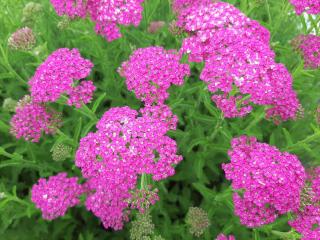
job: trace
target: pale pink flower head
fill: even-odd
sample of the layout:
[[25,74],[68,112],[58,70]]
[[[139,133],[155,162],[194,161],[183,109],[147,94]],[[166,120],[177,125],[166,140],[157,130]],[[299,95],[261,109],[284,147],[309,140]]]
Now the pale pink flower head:
[[30,101],[20,101],[17,106],[15,115],[12,118],[10,122],[11,128],[11,133],[18,139],[23,138],[27,141],[38,142],[42,134],[42,133],[49,134],[54,134],[61,123],[60,116],[58,113],[48,109],[42,104],[35,103]]
[[167,91],[172,84],[177,85],[182,85],[184,81],[184,77],[190,75],[190,70],[188,64],[181,64],[180,61],[181,55],[173,50],[166,50],[161,47],[149,47],[147,48],[141,48],[136,50],[131,56],[128,61],[124,62],[120,70],[120,74],[126,79],[126,83],[129,90],[134,91],[137,97],[138,98],[148,104],[152,105],[153,103],[162,104],[169,97],[169,93]]
[[67,173],[59,173],[58,175],[49,177],[49,179],[47,180],[43,178],[39,179],[38,183],[33,186],[31,192],[31,199],[35,204],[37,208],[41,210],[43,218],[47,220],[51,220],[61,216],[65,215],[68,208],[76,206],[80,203],[79,197],[83,192],[82,186],[78,182],[78,177],[67,178]]
[[319,14],[320,12],[320,4],[319,0],[290,0],[291,4],[295,7],[295,10],[298,15],[300,15],[304,12],[308,13],[309,14]]
[[34,75],[29,82],[32,99],[36,102],[54,102],[60,98],[64,93],[70,96],[68,103],[79,107],[83,104],[88,103],[91,99],[95,88],[91,81],[82,81],[82,79],[87,77],[90,73],[93,66],[92,62],[86,59],[82,58],[78,50],[74,49],[70,50],[66,48],[61,48],[52,53],[37,69]]
[[71,18],[79,17],[84,18],[86,17],[87,11],[87,4],[88,0],[50,0],[50,1],[58,15],[61,16],[66,15]]
[[148,32],[152,34],[156,33],[157,32],[162,28],[165,26],[165,22],[163,21],[154,21],[152,22],[151,22],[148,28]]
[[222,165],[227,179],[232,181],[232,188],[236,191],[233,197],[235,208],[235,212],[240,218],[241,223],[249,227],[255,227],[270,223],[274,221],[278,215],[298,210],[300,205],[300,193],[304,186],[306,175],[304,168],[298,158],[294,155],[284,152],[280,152],[277,148],[264,143],[259,143],[255,137],[240,136],[242,137],[232,139],[232,148],[228,153],[231,159],[231,163]]
[[236,240],[234,236],[232,235],[227,236],[221,233],[221,234],[218,235],[216,239],[217,240]]
[[296,37],[295,41],[298,42],[298,48],[301,52],[303,56],[305,64],[305,67],[308,68],[315,69],[320,68],[320,36],[312,35],[314,34],[310,34],[308,35],[301,35],[297,37]]
[[10,36],[8,40],[8,46],[13,49],[16,50],[29,50],[33,48],[35,46],[36,42],[36,38],[32,30],[28,27],[24,27],[24,28],[19,29]]

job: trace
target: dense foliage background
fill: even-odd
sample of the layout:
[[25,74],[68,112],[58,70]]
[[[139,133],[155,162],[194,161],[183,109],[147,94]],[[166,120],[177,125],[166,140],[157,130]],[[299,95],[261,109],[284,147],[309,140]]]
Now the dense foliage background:
[[[54,11],[48,0],[38,0],[43,6],[43,13],[37,16],[33,29],[37,37],[37,47],[31,51],[14,51],[7,48],[7,40],[11,33],[24,26],[22,22],[22,10],[27,2],[26,0],[1,0],[0,7],[0,104],[8,97],[18,100],[27,93],[27,82],[41,62],[52,52],[58,48],[78,48],[82,56],[92,61],[95,65],[91,77],[97,87],[92,103],[85,107],[77,109],[61,104],[52,105],[64,114],[63,126],[56,136],[45,136],[36,144],[16,139],[9,134],[11,113],[0,107],[0,190],[1,194],[0,207],[0,239],[10,240],[15,239],[129,239],[130,222],[122,231],[117,232],[105,230],[96,217],[82,207],[77,207],[69,210],[66,216],[50,222],[42,219],[40,213],[30,200],[30,188],[41,177],[46,177],[64,171],[76,176],[82,176],[74,164],[74,155],[80,138],[85,136],[89,131],[94,131],[95,124],[102,114],[111,107],[127,105],[137,110],[142,104],[128,91],[124,82],[117,72],[117,68],[127,59],[134,49],[154,45],[163,46],[167,49],[180,49],[182,36],[175,36],[168,31],[169,24],[175,17],[171,9],[170,0],[146,0],[144,4],[143,20],[138,28],[122,28],[123,37],[110,43],[94,32],[93,23],[88,20],[72,21],[69,26],[62,30],[56,26],[61,19]],[[296,121],[290,121],[276,125],[272,122],[264,119],[264,107],[258,107],[247,117],[240,119],[223,119],[220,112],[211,101],[204,82],[199,80],[200,64],[191,64],[192,74],[182,87],[171,87],[168,104],[179,118],[179,130],[169,133],[178,143],[180,153],[185,158],[177,167],[175,176],[156,184],[159,191],[160,201],[152,207],[151,212],[156,229],[165,239],[193,239],[185,223],[185,217],[190,206],[199,206],[208,212],[211,224],[203,239],[213,239],[221,232],[233,234],[239,239],[279,239],[291,236],[279,232],[289,232],[290,228],[286,223],[290,216],[283,216],[274,223],[261,228],[249,229],[241,225],[238,218],[234,215],[230,184],[225,178],[220,164],[228,161],[227,151],[232,138],[243,134],[256,136],[259,140],[276,146],[281,150],[296,154],[305,166],[315,166],[320,164],[320,127],[316,120],[316,111],[320,98],[320,70],[305,70],[300,55],[294,51],[289,41],[297,35],[313,32],[319,34],[320,28],[316,27],[320,20],[320,16],[308,23],[303,16],[296,16],[290,3],[286,0],[229,0],[251,18],[257,20],[270,30],[272,36],[271,45],[277,56],[277,61],[285,64],[294,77],[294,87],[305,110],[304,116]],[[53,161],[50,151],[56,143],[65,143],[73,148],[72,156],[63,162]],[[149,23],[156,20],[166,21],[166,26],[156,34],[147,33]]]

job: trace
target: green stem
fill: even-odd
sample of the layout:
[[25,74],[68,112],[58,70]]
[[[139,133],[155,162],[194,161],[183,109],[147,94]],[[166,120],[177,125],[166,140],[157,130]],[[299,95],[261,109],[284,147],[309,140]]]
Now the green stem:
[[218,133],[222,124],[224,118],[223,117],[223,113],[221,113],[219,118],[218,119],[213,132],[210,136],[209,139],[211,141],[213,141]]
[[2,46],[2,44],[0,44],[0,48],[1,54],[3,57],[3,63],[4,69],[5,67],[7,71],[15,75],[20,82],[24,85],[28,85],[26,81],[14,70],[9,62],[9,61]]

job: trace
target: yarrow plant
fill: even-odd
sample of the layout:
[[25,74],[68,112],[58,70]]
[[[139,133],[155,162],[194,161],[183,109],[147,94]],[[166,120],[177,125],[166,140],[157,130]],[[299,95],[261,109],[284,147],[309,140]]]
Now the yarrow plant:
[[120,75],[125,78],[128,89],[135,92],[136,96],[146,104],[151,105],[154,103],[159,104],[163,104],[164,102],[169,96],[167,91],[171,84],[178,85],[182,85],[184,81],[184,77],[190,75],[190,70],[188,64],[181,64],[180,61],[181,55],[174,50],[167,51],[161,47],[150,47],[138,49],[133,53],[128,61],[124,62],[119,70]]
[[232,140],[232,148],[228,154],[231,159],[231,163],[221,165],[224,171],[227,179],[232,181],[232,187],[234,190],[233,198],[235,209],[235,214],[240,217],[241,223],[249,227],[256,227],[273,222],[279,215],[298,210],[300,205],[300,193],[303,189],[306,176],[305,170],[296,156],[285,152],[281,152],[276,148],[264,143],[259,143],[255,137],[241,136]]
[[309,14],[319,14],[320,12],[320,2],[317,0],[290,0],[291,4],[295,7],[295,10],[298,15],[300,15],[304,12],[308,13]]
[[269,48],[270,33],[257,22],[248,18],[236,8],[230,4],[222,2],[213,2],[209,0],[198,1],[190,0],[186,1],[176,0],[173,6],[178,15],[177,26],[183,29],[190,36],[183,40],[181,53],[188,53],[190,62],[200,62],[204,61],[205,65],[199,78],[208,84],[208,90],[213,94],[212,99],[221,110],[226,118],[243,117],[252,111],[252,104],[260,105],[271,106],[266,112],[266,117],[284,121],[295,117],[299,103],[296,95],[292,88],[292,77],[284,65],[275,63],[275,53]]
[[78,205],[80,203],[79,196],[83,193],[83,189],[81,185],[77,183],[79,179],[75,177],[69,178],[67,177],[67,173],[59,173],[58,175],[49,177],[48,180],[41,178],[38,183],[34,185],[31,191],[31,200],[35,203],[36,207],[42,211],[42,215],[44,219],[51,220],[61,216],[65,215],[68,208]]
[[83,104],[89,103],[91,101],[93,93],[96,89],[92,82],[93,81],[82,80],[89,75],[93,66],[92,62],[86,59],[82,58],[78,50],[74,49],[70,50],[66,48],[61,48],[52,53],[37,69],[34,75],[29,82],[31,94],[33,101],[41,103],[54,102],[60,98],[64,94],[69,95],[68,105],[75,105],[78,109]]
[[36,103],[31,100],[30,96],[26,96],[19,101],[16,107],[16,113],[12,118],[10,123],[11,125],[11,133],[18,139],[23,138],[27,141],[38,142],[40,138],[42,133],[49,134],[54,134],[61,123],[60,114],[52,110],[48,109],[42,104]]
[[[92,211],[96,216],[100,218],[106,228],[122,229],[124,221],[128,221],[129,206],[133,201],[134,195],[132,194],[137,186],[138,176],[144,174],[152,174],[153,180],[158,181],[166,178],[174,174],[174,165],[178,164],[183,158],[176,154],[177,148],[175,141],[165,135],[168,130],[173,128],[172,117],[168,116],[164,119],[157,111],[153,111],[149,109],[147,111],[141,110],[141,116],[138,116],[138,112],[127,107],[118,107],[111,109],[104,114],[97,124],[98,131],[94,133],[90,133],[85,137],[81,139],[79,148],[76,154],[76,164],[81,170],[84,177],[88,179],[88,188],[89,193],[86,202],[87,209]],[[150,204],[153,204],[159,198],[152,193]],[[141,210],[140,202],[137,208]]]
[[305,67],[307,68],[316,69],[320,67],[320,36],[312,35],[314,34],[310,34],[308,35],[302,35],[298,36],[292,41],[294,47],[301,51],[302,54],[305,62]]
[[118,25],[122,25],[126,26],[133,25],[137,27],[141,21],[143,8],[142,7],[143,0],[129,0],[125,1],[121,0],[51,0],[51,2],[58,15],[62,16],[66,15],[71,18],[79,17],[82,18],[89,16],[92,21],[95,22],[95,31],[105,37],[108,41],[112,41],[116,39],[121,37]]

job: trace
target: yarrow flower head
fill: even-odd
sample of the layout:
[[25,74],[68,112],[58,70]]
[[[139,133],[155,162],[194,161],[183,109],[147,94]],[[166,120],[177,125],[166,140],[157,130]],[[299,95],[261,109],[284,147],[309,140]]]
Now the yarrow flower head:
[[171,84],[178,85],[183,85],[184,77],[190,75],[189,65],[185,64],[181,64],[180,61],[181,56],[173,50],[168,51],[160,47],[150,47],[138,49],[133,53],[128,61],[123,63],[121,68],[119,71],[121,75],[126,79],[127,86],[130,91],[134,91],[137,97],[149,105],[155,103],[162,104],[169,96],[167,91]]
[[59,173],[58,175],[49,177],[48,180],[41,178],[38,183],[33,186],[31,192],[31,200],[35,203],[36,207],[42,211],[42,215],[44,219],[51,220],[61,216],[65,215],[68,208],[80,204],[79,197],[83,192],[82,186],[77,183],[78,179],[77,177],[68,178],[66,173]]
[[120,0],[62,0],[51,0],[51,2],[57,13],[57,14],[61,16],[66,15],[72,18],[78,17],[85,18],[87,15],[96,24],[95,29],[97,33],[105,37],[108,41],[112,41],[116,39],[121,37],[118,25],[122,25],[127,26],[131,25],[138,26],[142,18],[142,13],[143,9],[141,5],[142,5],[143,0],[128,0],[126,1]]
[[289,225],[297,231],[302,234],[302,240],[316,239],[320,239],[320,166],[308,172],[308,177],[306,182],[304,191],[302,192],[301,203],[300,209],[295,213],[295,219],[289,221]]
[[163,21],[155,21],[151,22],[148,28],[148,32],[153,34],[157,32],[162,28],[165,26],[165,22]]
[[87,4],[88,0],[50,0],[50,1],[58,15],[63,16],[61,15],[66,15],[70,17],[71,18],[79,17],[83,18],[86,17],[87,11]]
[[300,193],[304,185],[306,177],[305,171],[298,158],[294,155],[285,152],[281,152],[276,148],[264,143],[259,143],[255,137],[242,136],[232,140],[232,148],[228,153],[231,159],[231,163],[222,165],[227,179],[232,181],[232,186],[235,191],[233,198],[236,215],[240,217],[241,223],[249,227],[256,227],[273,222],[280,214],[298,210],[300,205]]
[[303,56],[305,63],[305,67],[308,68],[315,69],[320,68],[320,36],[312,35],[314,34],[310,34],[308,35],[300,35],[295,38],[293,42],[296,46],[301,52]]
[[[137,111],[133,110],[128,107],[117,107],[111,109],[105,113],[99,121],[96,126],[98,130],[94,133],[90,133],[85,137],[81,139],[79,148],[77,151],[75,160],[76,164],[81,170],[84,177],[88,179],[88,189],[89,194],[86,203],[86,207],[93,212],[96,216],[100,218],[105,228],[121,229],[124,222],[128,221],[128,215],[131,201],[135,196],[137,181],[140,174],[148,174],[152,175],[154,180],[160,180],[168,177],[174,174],[174,165],[178,164],[183,158],[176,154],[177,148],[175,141],[165,135],[169,129],[173,128],[174,117],[169,116],[168,108],[164,114],[158,112],[158,109],[154,110],[150,107],[139,115]],[[158,197],[151,193],[150,204],[154,204]],[[142,200],[139,200],[138,208],[142,208],[140,204]]]
[[275,62],[275,53],[269,48],[270,35],[269,31],[263,27],[257,22],[248,18],[236,8],[230,4],[223,2],[200,1],[188,0],[189,1],[176,0],[174,6],[179,9],[177,25],[190,35],[184,40],[180,51],[189,55],[189,60],[193,62],[204,62],[205,65],[199,78],[208,84],[208,90],[213,94],[212,99],[223,112],[226,118],[242,117],[251,112],[253,108],[252,104],[271,106],[266,113],[265,117],[284,121],[291,118],[295,118],[299,103],[296,95],[292,88],[292,78],[290,74],[284,66]]
[[61,123],[60,116],[58,113],[52,110],[48,110],[44,105],[32,102],[29,97],[25,97],[24,99],[20,100],[16,108],[16,113],[12,118],[10,123],[11,127],[11,132],[17,139],[22,138],[28,141],[38,142],[43,132],[46,134],[54,134]]
[[207,212],[206,213],[203,209],[196,207],[190,207],[187,214],[186,218],[186,222],[189,227],[189,230],[191,234],[197,237],[200,237],[207,229],[210,225],[210,223]]
[[95,91],[95,87],[91,81],[87,81],[81,80],[89,75],[93,65],[90,61],[81,57],[79,51],[75,49],[70,50],[65,48],[61,48],[52,53],[37,69],[34,76],[30,80],[29,82],[31,94],[35,102],[55,102],[61,95],[65,94],[69,95],[68,105],[74,105],[81,108],[81,104],[87,104],[92,98],[93,92]]
[[304,12],[308,13],[309,14],[319,14],[320,12],[320,2],[317,0],[290,0],[291,4],[295,7],[295,10],[298,15],[300,15]]
[[20,29],[19,29],[9,37],[8,42],[8,46],[13,49],[16,50],[28,50],[32,49],[35,45],[36,43],[36,39],[32,29],[28,28],[29,27],[25,27]]
[[236,240],[234,236],[232,235],[227,236],[221,233],[221,234],[218,235],[216,239],[217,240]]

